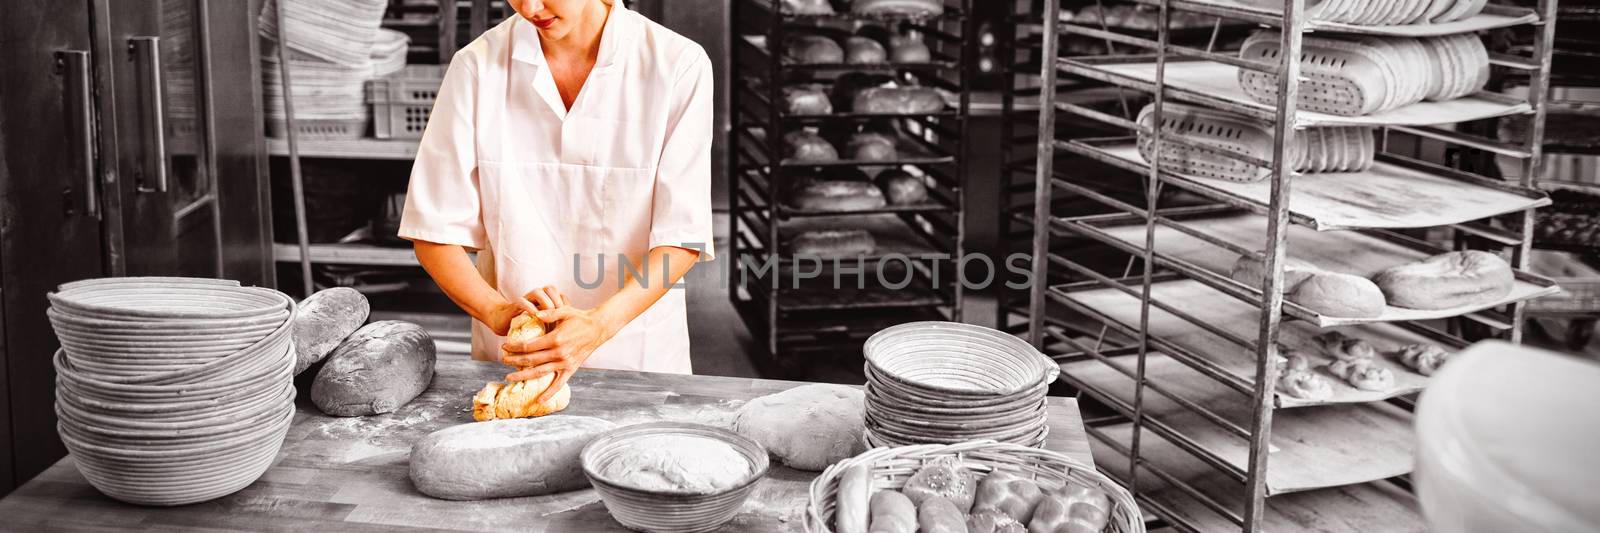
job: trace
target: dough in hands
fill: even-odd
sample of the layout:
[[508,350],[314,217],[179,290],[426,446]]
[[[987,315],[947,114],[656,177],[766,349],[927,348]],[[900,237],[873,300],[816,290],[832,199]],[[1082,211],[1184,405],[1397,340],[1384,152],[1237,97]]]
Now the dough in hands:
[[[479,421],[502,419],[538,417],[561,411],[569,405],[571,396],[570,389],[565,383],[551,398],[542,403],[534,401],[554,382],[555,374],[549,373],[536,379],[511,383],[490,382],[472,398],[474,418]],[[546,333],[545,323],[523,312],[513,319],[505,342],[527,343]]]
[[759,443],[783,464],[797,470],[820,471],[829,465],[858,454],[866,448],[860,439],[864,431],[864,392],[853,387],[828,384],[809,384],[751,400],[738,411],[733,423],[734,431]]

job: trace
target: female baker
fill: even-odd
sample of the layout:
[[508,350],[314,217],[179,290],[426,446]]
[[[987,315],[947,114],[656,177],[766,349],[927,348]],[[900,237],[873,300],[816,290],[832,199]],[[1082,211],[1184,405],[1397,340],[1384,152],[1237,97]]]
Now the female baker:
[[[546,394],[556,392],[579,366],[690,373],[684,290],[670,290],[697,260],[711,260],[710,152],[713,118],[713,84],[710,59],[700,46],[631,11],[618,0],[510,0],[517,13],[456,53],[444,78],[418,150],[398,235],[413,241],[418,260],[443,291],[473,318],[473,358],[499,361],[520,369],[506,377],[513,382],[557,373]],[[525,345],[501,344],[513,317],[525,310],[554,325],[549,333]],[[466,250],[477,249],[476,266]]]

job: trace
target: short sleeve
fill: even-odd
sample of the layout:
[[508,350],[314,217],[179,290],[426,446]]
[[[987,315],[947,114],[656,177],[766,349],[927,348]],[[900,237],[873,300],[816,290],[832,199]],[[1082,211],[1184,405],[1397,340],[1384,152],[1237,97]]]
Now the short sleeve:
[[714,86],[710,61],[702,49],[696,47],[689,54],[692,58],[673,84],[671,94],[674,102],[667,121],[667,131],[655,179],[649,247],[668,246],[696,249],[700,250],[700,261],[714,260],[711,194],[711,150],[714,120],[713,112]]
[[447,70],[437,95],[421,140],[410,178],[398,235],[409,240],[458,245],[476,249],[485,248],[487,239],[481,217],[480,198],[476,165],[475,120],[477,77],[473,56],[463,52],[456,54]]

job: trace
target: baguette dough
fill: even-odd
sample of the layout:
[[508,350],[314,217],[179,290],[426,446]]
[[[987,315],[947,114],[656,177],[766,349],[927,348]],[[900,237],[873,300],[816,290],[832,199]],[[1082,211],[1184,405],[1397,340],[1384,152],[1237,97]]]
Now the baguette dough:
[[696,436],[663,434],[639,437],[626,449],[598,468],[598,475],[611,483],[641,490],[701,494],[711,493],[732,487],[751,473],[750,461],[731,445],[719,440]]
[[754,399],[739,409],[732,424],[734,431],[759,443],[784,465],[800,470],[821,471],[829,465],[858,454],[866,448],[860,438],[864,431],[864,393],[859,389],[849,386],[826,384],[810,384]]
[[530,420],[501,420],[458,425],[435,432],[423,438],[412,447],[409,464],[410,478],[418,490],[432,497],[451,500],[474,500],[539,495],[580,489],[590,485],[581,468],[580,451],[594,438],[616,427],[613,423],[595,418],[563,415]]

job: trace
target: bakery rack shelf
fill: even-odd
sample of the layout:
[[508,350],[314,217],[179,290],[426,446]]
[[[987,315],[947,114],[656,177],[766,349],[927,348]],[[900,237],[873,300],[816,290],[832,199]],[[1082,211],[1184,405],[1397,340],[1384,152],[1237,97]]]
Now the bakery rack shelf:
[[[377,266],[421,266],[411,247],[393,247],[364,244],[311,244],[309,246],[312,262],[320,264],[360,265]],[[298,245],[282,243],[273,243],[274,261],[296,263],[302,259]]]
[[[418,139],[383,139],[361,138],[350,139],[320,140],[315,142],[303,141],[297,146],[300,157],[343,159],[384,160],[409,161],[414,160],[418,149]],[[288,142],[281,138],[266,138],[268,153],[274,156],[289,156]]]
[[[1032,225],[1033,279],[1026,316],[1028,340],[1062,362],[1063,378],[1080,393],[1118,414],[1091,425],[1104,469],[1130,488],[1143,507],[1180,531],[1422,531],[1407,479],[1413,459],[1410,409],[1430,378],[1402,362],[1403,347],[1432,345],[1448,355],[1485,336],[1520,341],[1529,301],[1559,292],[1556,281],[1529,273],[1533,212],[1552,203],[1538,182],[1557,1],[1539,0],[1536,8],[1492,7],[1456,23],[1372,28],[1309,20],[1313,1],[1239,0],[1119,0],[1157,13],[1154,33],[1087,19],[1063,20],[1060,2],[1044,1],[1038,54],[1008,63],[1037,65],[1040,87],[1110,88],[1115,101],[1071,102],[1058,91],[1038,91],[1037,129],[1007,130],[1005,140],[1038,152],[1007,155],[1003,168],[1008,176],[1032,170],[1032,188],[1010,181],[1007,193],[1032,195],[1031,213],[1007,212],[1011,225]],[[1514,26],[1484,56],[1493,79],[1529,84],[1526,92],[1479,92],[1451,100],[1420,102],[1358,117],[1301,110],[1291,88],[1312,86],[1302,71],[1308,31],[1408,37],[1475,34]],[[1513,278],[1505,297],[1425,312],[1389,305],[1371,319],[1327,316],[1291,300],[1283,271],[1290,260],[1324,271],[1361,279],[1442,253],[1480,248],[1509,259]],[[1218,44],[1219,19],[1208,43],[1174,41],[1173,11],[1205,14],[1280,29],[1250,38],[1275,40],[1276,52],[1243,56],[1233,44]],[[1329,174],[1296,171],[1288,158],[1301,157],[1329,166],[1351,157],[1326,147],[1321,127],[1371,127],[1376,162],[1367,171]],[[1363,389],[1332,372],[1338,354],[1323,346],[1333,332],[1371,345],[1370,366],[1393,377],[1393,382]],[[1460,165],[1406,154],[1404,147],[1421,140],[1442,143],[1452,151],[1500,157],[1522,167],[1515,181],[1476,174]],[[1186,175],[1171,161],[1187,158],[1194,168],[1254,168],[1255,181],[1239,181]],[[1288,354],[1305,356],[1298,380],[1324,381],[1331,391],[1324,397],[1279,380]],[[1100,39],[1108,49],[1141,53],[1063,57],[1063,39]],[[1276,101],[1256,101],[1241,87],[1241,68],[1266,74]],[[1503,118],[1528,124],[1520,137],[1487,138],[1478,123]],[[1234,281],[1235,263],[1261,262],[1269,270],[1258,285]],[[1087,335],[1047,319],[1049,309],[1061,309],[1100,332]],[[1216,111],[1229,112],[1262,131],[1235,131]],[[1174,101],[1189,105],[1195,118],[1172,119]],[[1111,262],[1081,252],[1086,245],[1111,250]],[[1216,140],[1249,138],[1251,153]],[[1462,0],[1450,8],[1470,12],[1483,4]],[[1032,166],[1011,155],[1033,155]],[[1411,79],[1388,84],[1417,88]]]
[[[855,14],[799,15],[783,12],[784,0],[738,0],[730,4],[736,30],[731,49],[734,86],[730,98],[732,121],[727,143],[730,172],[731,256],[739,263],[730,297],[780,367],[796,353],[832,343],[835,354],[857,349],[865,334],[892,323],[931,317],[959,321],[964,295],[954,278],[955,261],[964,251],[961,155],[965,148],[974,58],[972,0],[924,0],[942,5],[942,14],[928,16]],[[872,36],[898,35],[923,41],[931,60],[917,63],[800,64],[785,57],[780,45],[799,33],[841,39],[855,33]],[[925,188],[927,199],[903,204],[861,202],[853,209],[799,208],[791,197],[814,180],[868,180],[891,170],[902,171],[912,179],[896,178],[896,186]],[[890,136],[894,144],[893,157],[808,161],[789,159],[789,134],[804,129],[815,133],[845,158],[853,158],[849,140],[864,132]],[[939,91],[940,98],[906,99],[899,113],[852,113],[852,87],[889,85],[917,85]],[[792,114],[783,89],[802,84],[827,94],[834,113]],[[793,275],[814,272],[819,276],[793,287]],[[845,188],[832,187],[812,194],[837,194]],[[781,285],[773,288],[771,276],[781,277]],[[875,316],[891,316],[887,324]]]

